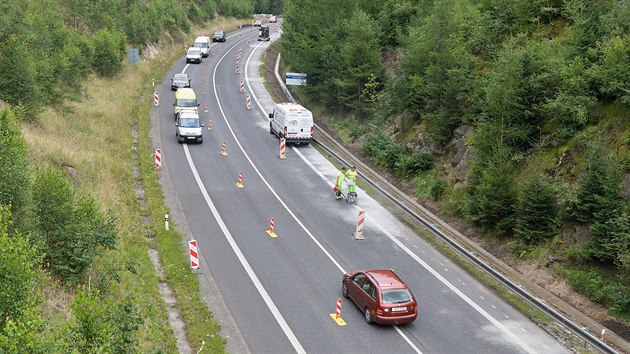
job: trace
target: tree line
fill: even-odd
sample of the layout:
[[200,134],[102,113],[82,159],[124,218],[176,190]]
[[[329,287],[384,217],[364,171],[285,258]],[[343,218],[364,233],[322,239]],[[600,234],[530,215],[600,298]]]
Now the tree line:
[[[610,296],[603,300],[613,311],[630,317],[630,242],[629,199],[623,197],[622,180],[630,171],[629,133],[630,75],[630,6],[627,1],[551,0],[391,0],[369,2],[356,0],[334,1],[286,0],[281,48],[285,62],[294,70],[308,73],[308,85],[297,89],[302,99],[327,108],[337,122],[348,116],[343,125],[351,138],[362,143],[362,152],[385,169],[402,178],[424,185],[430,179],[429,195],[492,235],[508,240],[517,255],[548,245],[576,226],[588,228],[588,242],[563,246],[565,259],[576,269],[612,270]],[[456,127],[473,126],[474,134],[466,141],[474,153],[466,186],[456,189],[443,173],[444,153],[450,150]],[[423,136],[421,149],[408,147],[419,135]],[[563,165],[545,161],[567,157]]]

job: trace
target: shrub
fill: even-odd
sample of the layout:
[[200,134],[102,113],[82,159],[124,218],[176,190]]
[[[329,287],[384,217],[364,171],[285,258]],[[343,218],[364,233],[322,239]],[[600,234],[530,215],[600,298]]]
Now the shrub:
[[121,70],[122,66],[122,61],[126,52],[126,41],[124,35],[119,32],[102,29],[93,36],[92,40],[94,44],[94,51],[93,66],[95,71],[102,76],[113,76]]
[[63,177],[57,172],[50,170],[39,171],[34,183],[33,188],[33,196],[35,213],[37,217],[37,226],[43,237],[46,245],[46,257],[53,272],[60,276],[69,284],[74,284],[90,265],[94,257],[101,252],[102,248],[114,248],[116,241],[116,233],[113,223],[114,219],[112,214],[105,216],[99,211],[94,199],[88,195],[75,195],[68,180]]
[[395,164],[395,171],[397,176],[401,178],[408,179],[412,178],[413,176],[422,171],[425,171],[431,169],[433,160],[431,155],[427,153],[415,152],[410,153],[406,153],[400,154],[398,160]]

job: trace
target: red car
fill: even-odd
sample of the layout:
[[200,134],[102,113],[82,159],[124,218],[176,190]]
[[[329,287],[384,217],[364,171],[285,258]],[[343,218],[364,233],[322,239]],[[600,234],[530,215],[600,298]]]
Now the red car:
[[416,300],[409,288],[392,270],[368,270],[364,271],[349,272],[343,275],[342,282],[342,293],[344,297],[352,299],[359,309],[364,312],[365,320],[369,323],[376,323],[386,325],[395,325],[411,323],[416,319],[418,313]]

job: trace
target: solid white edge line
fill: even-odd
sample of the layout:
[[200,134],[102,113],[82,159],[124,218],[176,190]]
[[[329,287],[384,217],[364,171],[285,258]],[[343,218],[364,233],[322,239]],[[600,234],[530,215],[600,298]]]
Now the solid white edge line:
[[[483,309],[446,279],[407,247],[377,221],[373,219],[369,219],[369,222],[373,224],[391,240],[408,254],[412,258],[435,277],[450,289],[479,313],[498,328],[526,351],[530,353],[537,353],[501,323]],[[302,155],[299,151],[295,150],[300,157],[312,168],[316,170],[316,167],[307,161],[306,157]],[[362,210],[361,208],[354,204],[355,209]],[[316,171],[318,175],[323,176],[322,172]],[[325,178],[323,179],[330,184],[332,183]]]
[[213,215],[220,227],[223,233],[243,267],[266,304],[276,320],[290,341],[294,348],[299,353],[306,353],[295,335],[292,331],[273,301],[267,292],[235,241],[216,208],[211,199],[197,171],[189,151],[187,144],[183,144],[183,146],[188,163],[206,203],[210,209]]

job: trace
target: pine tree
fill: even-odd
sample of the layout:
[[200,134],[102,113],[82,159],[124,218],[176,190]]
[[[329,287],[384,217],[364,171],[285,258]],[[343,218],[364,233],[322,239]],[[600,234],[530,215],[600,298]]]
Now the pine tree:
[[524,243],[531,244],[535,244],[554,236],[558,229],[559,222],[558,218],[557,201],[556,195],[552,187],[538,176],[532,176],[526,182],[522,188],[519,195],[516,213],[515,233]]

